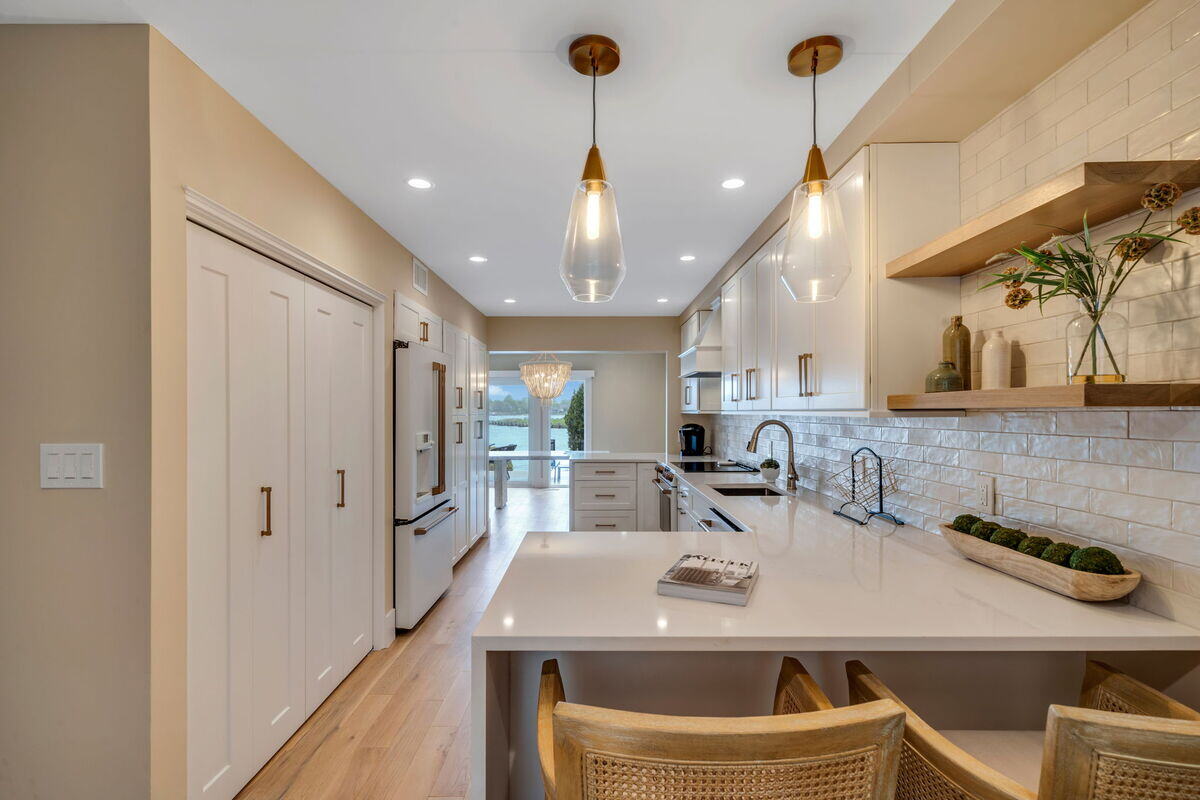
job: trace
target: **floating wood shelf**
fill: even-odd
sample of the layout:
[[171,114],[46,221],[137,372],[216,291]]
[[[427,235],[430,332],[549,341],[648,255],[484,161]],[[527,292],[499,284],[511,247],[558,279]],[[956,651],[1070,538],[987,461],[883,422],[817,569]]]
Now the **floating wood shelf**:
[[1078,232],[1085,212],[1090,226],[1098,225],[1137,210],[1144,190],[1157,182],[1172,181],[1186,191],[1200,186],[1200,160],[1172,161],[1086,162],[1027,191],[938,238],[888,263],[885,271],[889,278],[936,277],[964,275],[981,269],[992,256],[1010,250],[1023,243],[1036,247],[1062,229]]
[[917,394],[888,395],[888,409],[893,411],[910,410],[990,410],[1044,408],[1135,407],[1200,406],[1200,384],[1193,383],[1163,384],[1137,383],[1048,386]]

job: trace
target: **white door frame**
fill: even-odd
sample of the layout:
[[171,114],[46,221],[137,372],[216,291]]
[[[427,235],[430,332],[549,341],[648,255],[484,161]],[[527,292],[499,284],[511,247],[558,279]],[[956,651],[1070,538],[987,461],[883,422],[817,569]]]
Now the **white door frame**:
[[316,258],[190,187],[184,186],[186,218],[279,263],[366,304],[371,308],[373,349],[372,388],[372,624],[374,649],[386,648],[395,638],[395,611],[389,587],[385,586],[385,543],[394,521],[386,505],[385,462],[387,455],[385,404],[386,366],[391,354],[391,345],[386,327],[385,312],[388,297],[359,280]]

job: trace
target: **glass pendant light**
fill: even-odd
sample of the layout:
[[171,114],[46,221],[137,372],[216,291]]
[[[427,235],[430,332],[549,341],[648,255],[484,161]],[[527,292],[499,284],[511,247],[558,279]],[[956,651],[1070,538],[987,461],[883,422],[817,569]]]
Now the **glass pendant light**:
[[820,148],[816,145],[816,76],[833,68],[842,59],[841,41],[834,36],[818,36],[801,42],[793,48],[788,57],[789,71],[798,76],[812,76],[813,143],[809,152],[802,183],[794,190],[785,242],[781,278],[793,300],[805,303],[825,302],[835,299],[852,270],[849,245],[838,196],[829,178]]
[[588,152],[581,178],[573,194],[560,265],[560,276],[575,301],[593,303],[610,301],[623,280],[626,270],[617,212],[615,190],[607,180],[599,149],[596,144],[596,78],[614,72],[619,64],[620,54],[616,42],[604,36],[588,35],[573,41],[569,50],[572,68],[592,78],[592,145]]
[[533,359],[519,364],[521,378],[528,390],[530,395],[537,398],[543,406],[549,406],[554,399],[561,395],[572,371],[572,363],[561,361],[551,354],[543,353]]

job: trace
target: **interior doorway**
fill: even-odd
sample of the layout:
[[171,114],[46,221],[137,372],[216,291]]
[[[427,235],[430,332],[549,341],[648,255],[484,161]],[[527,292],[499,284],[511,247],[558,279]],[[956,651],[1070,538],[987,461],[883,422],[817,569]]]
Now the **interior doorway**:
[[[490,450],[511,450],[517,453],[591,449],[591,423],[592,413],[591,390],[593,372],[586,370],[574,370],[561,395],[546,406],[530,395],[517,370],[494,370],[489,373],[488,410]],[[515,458],[505,464],[509,486],[528,486],[539,488],[568,485],[570,462],[565,458]]]

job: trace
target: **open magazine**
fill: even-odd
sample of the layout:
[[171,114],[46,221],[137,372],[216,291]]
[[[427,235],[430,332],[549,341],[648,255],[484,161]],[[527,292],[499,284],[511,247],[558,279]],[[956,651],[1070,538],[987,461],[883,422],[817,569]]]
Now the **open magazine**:
[[657,582],[657,591],[659,595],[701,600],[741,606],[746,605],[758,578],[758,563],[715,558],[702,555],[687,554],[681,557]]

